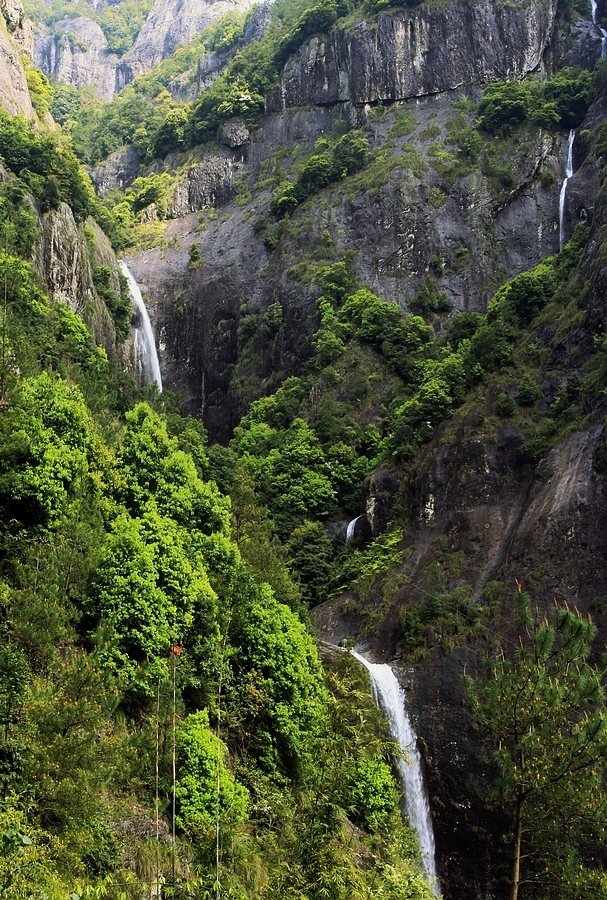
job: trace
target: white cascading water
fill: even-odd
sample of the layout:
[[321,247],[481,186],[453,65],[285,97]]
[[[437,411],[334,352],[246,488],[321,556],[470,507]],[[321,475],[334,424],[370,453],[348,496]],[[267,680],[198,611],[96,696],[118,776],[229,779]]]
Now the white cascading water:
[[133,327],[133,338],[139,381],[142,386],[148,386],[156,383],[160,392],[162,392],[162,382],[159,362],[154,335],[149,316],[143,300],[139,286],[124,261],[120,261],[119,266],[127,281],[135,313],[135,323]]
[[607,54],[607,31],[597,21],[597,9],[598,5],[597,0],[591,0],[592,14],[592,19],[593,23],[600,33],[601,35],[601,57],[605,58]]
[[354,519],[350,521],[347,527],[346,539],[346,543],[352,540],[354,536],[356,524],[363,516],[359,516]]
[[564,220],[565,202],[568,182],[573,174],[573,147],[576,130],[572,129],[569,134],[568,143],[568,151],[566,165],[565,177],[562,184],[559,201],[559,250],[562,251],[564,244]]
[[369,671],[376,704],[385,712],[389,722],[391,736],[397,741],[406,756],[406,760],[397,759],[397,764],[406,810],[411,826],[417,831],[424,867],[430,879],[434,893],[438,896],[439,888],[435,857],[435,844],[429,802],[423,780],[420,754],[417,745],[417,739],[405,708],[405,696],[390,666],[385,664],[373,664],[355,651],[351,651],[355,658]]

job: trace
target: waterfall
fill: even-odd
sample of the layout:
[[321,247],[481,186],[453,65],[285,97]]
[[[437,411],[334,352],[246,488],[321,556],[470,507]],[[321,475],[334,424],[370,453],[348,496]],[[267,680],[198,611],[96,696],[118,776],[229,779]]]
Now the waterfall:
[[607,32],[597,21],[597,0],[591,0],[592,14],[592,22],[600,33],[601,37],[601,57],[605,59],[607,52]]
[[559,250],[562,251],[564,244],[564,215],[567,186],[568,180],[573,176],[573,145],[576,131],[572,129],[569,134],[568,143],[568,151],[566,165],[565,177],[562,184],[559,201]]
[[140,385],[147,386],[156,383],[160,392],[162,392],[162,382],[159,361],[153,332],[149,316],[143,300],[139,286],[125,263],[120,260],[119,265],[122,273],[127,280],[134,310],[133,325],[134,334],[133,339],[136,357],[136,362]]
[[432,884],[433,892],[438,896],[439,890],[435,858],[435,846],[429,802],[423,780],[420,755],[415,734],[405,708],[405,696],[390,666],[385,664],[373,664],[355,651],[351,651],[355,658],[366,667],[370,674],[373,692],[377,704],[385,713],[389,722],[391,736],[397,741],[408,760],[396,760],[407,814],[411,825],[417,832],[424,866]]
[[354,536],[356,523],[363,517],[360,515],[354,519],[350,521],[347,527],[346,539],[346,543],[352,540]]

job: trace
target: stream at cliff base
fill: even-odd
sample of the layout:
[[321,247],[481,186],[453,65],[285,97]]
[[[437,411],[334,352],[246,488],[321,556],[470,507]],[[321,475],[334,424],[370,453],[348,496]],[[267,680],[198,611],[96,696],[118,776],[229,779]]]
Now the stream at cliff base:
[[392,738],[398,742],[407,759],[396,760],[404,802],[404,808],[411,826],[417,831],[424,867],[430,879],[434,894],[438,896],[439,888],[435,857],[435,844],[429,802],[423,780],[421,758],[417,745],[417,739],[405,708],[405,696],[391,667],[386,664],[373,664],[358,653],[351,651],[353,656],[369,671],[375,700],[387,717]]

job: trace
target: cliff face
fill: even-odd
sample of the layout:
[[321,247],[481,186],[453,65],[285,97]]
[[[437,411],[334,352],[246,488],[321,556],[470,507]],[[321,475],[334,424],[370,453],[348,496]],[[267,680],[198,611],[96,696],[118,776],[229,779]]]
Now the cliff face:
[[[456,422],[442,427],[402,481],[397,502],[405,521],[402,546],[411,550],[400,571],[403,585],[387,604],[378,590],[358,616],[344,615],[341,596],[313,610],[314,623],[322,639],[335,642],[356,634],[366,613],[381,610],[380,623],[365,640],[366,653],[379,661],[394,661],[407,692],[409,704],[424,753],[445,898],[497,898],[508,896],[507,869],[500,869],[508,850],[502,850],[501,836],[509,827],[482,808],[488,774],[480,761],[479,734],[474,729],[464,702],[461,676],[465,666],[471,675],[480,670],[487,644],[479,640],[457,647],[443,646],[441,635],[427,626],[423,659],[405,666],[399,648],[399,617],[402,609],[419,606],[434,589],[431,579],[440,571],[446,592],[464,584],[472,588],[472,603],[482,602],[481,593],[489,581],[503,584],[498,607],[489,625],[489,638],[499,634],[501,642],[517,642],[514,603],[517,579],[530,592],[533,602],[545,608],[556,599],[591,614],[598,628],[597,650],[607,643],[607,574],[603,562],[607,556],[607,467],[604,399],[585,407],[595,425],[568,432],[539,462],[530,465],[524,423],[493,419],[496,392],[488,393],[462,411]],[[540,409],[547,410],[570,378],[582,377],[589,371],[587,362],[607,331],[607,275],[603,261],[607,200],[604,192],[598,192],[584,262],[571,296],[577,299],[576,326],[547,320],[536,328],[532,338],[543,358]],[[592,152],[576,174],[578,187],[572,190],[572,204],[585,179],[595,178]],[[607,101],[604,97],[590,110],[584,128],[605,120]]]
[[20,57],[21,52],[31,53],[31,23],[24,16],[23,6],[19,0],[3,0],[0,10],[0,104],[10,115],[23,115],[27,120],[35,117],[29,93],[24,69]]
[[270,100],[271,108],[333,103],[349,101],[357,105],[382,101],[394,101],[444,92],[463,86],[521,77],[538,68],[553,31],[556,3],[536,0],[522,6],[511,4],[497,4],[485,0],[472,5],[462,2],[428,4],[409,10],[402,10],[379,15],[376,23],[361,22],[347,30],[336,27],[327,38],[313,38],[293,57],[286,67],[279,87]]
[[114,273],[112,287],[119,294],[118,268],[115,255],[105,235],[92,219],[87,220],[88,239],[84,224],[76,224],[71,209],[63,202],[57,210],[39,216],[38,238],[34,251],[34,263],[47,287],[51,301],[60,301],[66,304],[86,322],[90,329],[95,343],[105,348],[109,355],[116,353],[116,332],[109,312],[104,302],[98,297],[93,281],[92,263],[110,267]]
[[[437,147],[448,151],[456,99],[474,109],[483,84],[499,78],[520,77],[542,66],[549,56],[555,67],[565,55],[600,54],[600,36],[580,27],[564,41],[555,34],[555,4],[534,0],[526,5],[452,2],[380,14],[374,23],[362,22],[309,41],[287,64],[280,87],[268,98],[268,113],[248,141],[246,131],[232,142],[222,133],[228,149],[208,153],[180,179],[168,208],[171,219],[162,246],[130,261],[135,275],[144,284],[163,342],[163,369],[167,385],[186,390],[188,412],[204,415],[212,438],[226,438],[253,395],[286,373],[296,372],[310,353],[309,337],[315,329],[317,288],[301,272],[303,261],[348,255],[362,281],[382,297],[407,307],[429,273],[457,309],[484,310],[497,285],[558,250],[559,193],[565,167],[567,135],[531,129],[509,152],[515,179],[507,190],[499,189],[478,169],[446,172],[437,161]],[[345,125],[361,129],[373,152],[385,160],[370,167],[378,175],[326,189],[295,210],[275,251],[266,250],[256,220],[267,213],[273,179],[284,178],[322,135],[337,134]],[[278,299],[283,307],[283,327],[271,346],[257,347],[258,366],[241,371],[238,327],[243,315],[260,314]],[[568,236],[578,221],[591,222],[598,180],[590,164],[570,181],[564,220]],[[195,242],[205,263],[188,268],[188,248]],[[580,167],[584,154],[576,147],[575,169]],[[179,161],[169,156],[164,168],[175,168]],[[208,338],[220,330],[220,342]]]
[[34,62],[47,76],[77,87],[92,85],[102,99],[110,100],[114,94],[116,82],[116,69],[119,58],[116,54],[109,53],[107,49],[107,41],[99,25],[87,17],[72,17],[59,20],[54,26],[52,30],[44,25],[36,26],[34,44]]
[[251,4],[251,0],[238,0],[234,3],[227,0],[210,0],[156,0],[133,46],[123,57],[122,67],[125,83],[141,72],[147,70],[173,53],[178,44],[191,40],[206,27],[229,12],[247,10]]

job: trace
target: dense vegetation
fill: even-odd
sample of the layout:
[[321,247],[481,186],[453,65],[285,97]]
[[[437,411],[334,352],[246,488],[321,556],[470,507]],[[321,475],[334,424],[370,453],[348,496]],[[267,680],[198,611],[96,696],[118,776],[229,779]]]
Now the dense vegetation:
[[[257,897],[429,898],[414,838],[401,819],[391,760],[393,748],[357,663],[338,653],[325,676],[302,612],[299,589],[288,573],[272,530],[253,528],[266,514],[244,483],[234,505],[209,477],[212,468],[201,423],[183,419],[154,393],[144,402],[136,387],[115,372],[105,353],[94,345],[84,323],[63,303],[50,304],[29,261],[38,226],[28,189],[42,202],[50,180],[81,216],[89,210],[80,201],[83,175],[66,149],[47,138],[33,136],[20,121],[3,119],[2,154],[7,166],[21,175],[3,186],[0,206],[5,244],[0,254],[0,282],[4,285],[0,371],[0,512],[3,525],[0,546],[0,890],[5,897],[145,896],[156,882],[186,886],[191,896]],[[118,304],[105,267],[96,267],[96,283],[107,302]],[[307,439],[303,425],[284,464],[291,465]],[[177,844],[169,835],[174,802]]]
[[[401,819],[391,761],[394,750],[359,669],[346,654],[332,654],[323,673],[308,627],[308,609],[348,587],[342,610],[361,617],[360,635],[371,632],[404,582],[403,511],[396,507],[391,530],[366,545],[335,546],[324,529],[328,519],[362,512],[361,484],[379,463],[406,471],[442,424],[453,429],[471,409],[487,442],[506,418],[522,427],[526,463],[531,467],[568,431],[589,424],[605,390],[607,350],[598,335],[585,367],[545,386],[544,358],[533,329],[549,321],[561,339],[576,319],[583,284],[577,280],[588,232],[580,227],[564,250],[499,288],[485,314],[453,311],[437,285],[438,263],[404,310],[361,285],[345,255],[330,262],[303,260],[292,274],[317,287],[318,324],[307,369],[251,403],[227,447],[208,447],[202,424],[178,415],[178,399],[139,391],[93,343],[85,325],[63,303],[50,304],[30,263],[39,221],[32,197],[44,213],[67,201],[79,222],[95,215],[118,247],[133,238],[133,225],[151,204],[159,218],[166,216],[173,176],[152,170],[102,207],[68,144],[4,115],[0,118],[0,155],[12,177],[0,189],[0,283],[4,285],[0,382],[0,764],[0,894],[12,897],[144,896],[160,882],[196,897],[429,900],[413,836]],[[469,686],[477,717],[495,743],[495,788],[488,800],[519,828],[526,866],[542,892],[541,862],[550,862],[550,885],[569,898],[586,889],[605,896],[603,870],[588,857],[605,823],[601,778],[605,760],[603,674],[588,663],[593,628],[585,618],[560,609],[548,625],[521,603],[525,640],[515,656],[489,657],[489,680]],[[232,15],[133,85],[103,110],[88,94],[56,85],[52,108],[82,158],[94,163],[125,143],[132,143],[146,162],[215,138],[220,124],[236,115],[253,128],[285,56],[353,10],[348,4],[299,5],[279,0],[265,41],[241,46],[244,21]],[[605,76],[600,67],[593,73],[568,68],[549,80],[489,86],[477,110],[465,102],[429,155],[446,188],[479,167],[499,199],[515,187],[506,144],[527,127],[578,126]],[[488,638],[499,621],[502,583],[488,582],[477,603],[460,575],[462,559],[445,551],[426,569],[421,601],[403,607],[398,624],[400,649],[407,660]],[[273,254],[301,208],[326,189],[364,190],[391,167],[358,132],[324,136],[308,156],[273,172],[271,199],[254,227]],[[229,56],[223,75],[192,106],[172,100],[166,87],[208,48]],[[246,362],[276,338],[284,323],[279,299],[262,312],[252,309],[239,320],[240,379],[247,380]],[[97,265],[91,275],[122,339],[129,333],[129,310],[124,291],[113,292],[109,267]],[[512,728],[522,683],[542,708]],[[137,25],[121,3],[127,37],[117,28],[113,49],[125,48]],[[570,754],[587,747],[582,778],[571,780]],[[43,118],[49,85],[30,74]],[[427,164],[404,146],[403,158],[416,174]],[[404,138],[412,127],[406,114],[393,127]],[[607,145],[603,125],[596,160]],[[520,865],[510,879],[518,891]],[[111,22],[112,6],[98,12]]]

